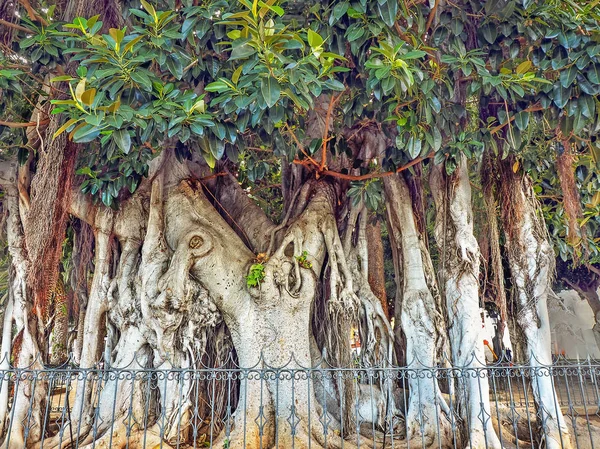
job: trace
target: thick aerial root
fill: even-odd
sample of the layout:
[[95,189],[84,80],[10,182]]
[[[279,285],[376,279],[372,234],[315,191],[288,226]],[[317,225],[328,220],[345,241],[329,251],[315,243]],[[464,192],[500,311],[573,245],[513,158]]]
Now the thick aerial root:
[[226,447],[229,449],[256,449],[269,447],[267,445],[271,440],[269,437],[269,432],[265,432],[261,435],[259,428],[255,424],[253,418],[249,417],[246,418],[246,428],[244,425],[244,419],[238,416],[237,423],[236,422],[228,435],[223,431],[213,444],[214,447]]
[[[213,443],[213,447],[217,448],[226,447],[230,449],[269,449],[273,448],[298,449],[364,449],[378,447],[373,439],[360,435],[342,439],[337,429],[331,428],[325,433],[316,413],[309,432],[306,417],[296,423],[293,432],[289,421],[283,417],[278,420],[278,429],[276,434],[273,425],[264,425],[262,436],[252,417],[246,419],[246,429],[243,425],[235,426],[227,436],[224,431]],[[243,422],[243,418],[237,420]]]
[[172,449],[171,445],[161,439],[159,430],[156,425],[149,429],[141,430],[137,430],[133,432],[128,432],[126,423],[122,422],[114,426],[112,431],[106,433],[100,438],[86,445],[80,446],[83,449],[152,449],[157,448]]
[[423,404],[418,408],[411,407],[409,413],[406,417],[407,427],[407,434],[410,441],[410,446],[422,448],[444,446],[444,442],[450,441],[452,437],[450,424],[444,414],[439,413],[438,407],[433,404]]

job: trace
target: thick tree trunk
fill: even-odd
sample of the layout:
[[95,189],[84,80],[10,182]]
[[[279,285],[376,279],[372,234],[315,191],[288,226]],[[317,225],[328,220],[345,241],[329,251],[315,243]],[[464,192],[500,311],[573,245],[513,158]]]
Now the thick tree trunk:
[[[230,331],[240,366],[251,367],[259,363],[265,366],[295,368],[312,366],[311,349],[311,320],[324,263],[328,259],[329,281],[328,305],[332,312],[346,314],[358,307],[357,292],[368,289],[367,276],[356,278],[349,266],[338,233],[334,211],[335,191],[325,183],[316,186],[304,211],[285,230],[282,242],[268,261],[264,262],[264,279],[258,288],[247,288],[245,277],[255,256],[204,195],[202,184],[188,179],[187,168],[170,158],[152,182],[149,209],[145,206],[149,188],[142,186],[114,217],[109,211],[99,210],[96,215],[96,264],[86,319],[86,332],[81,359],[82,366],[91,366],[97,356],[98,336],[88,334],[105,312],[120,335],[111,364],[116,367],[126,367],[137,353],[136,363],[146,367],[192,367],[197,354],[205,352],[205,330],[218,324],[221,314]],[[270,447],[277,440],[280,447],[303,447],[340,446],[341,440],[330,427],[325,433],[319,418],[322,414],[310,380],[282,379],[243,380],[237,411],[233,419],[233,429],[228,437],[230,447]],[[100,403],[105,405],[95,412],[96,429],[84,442],[103,448],[118,445],[125,431],[122,417],[128,412],[128,404],[133,403],[133,413],[145,413],[138,401],[142,396],[131,382],[110,380],[103,387]],[[177,418],[191,406],[188,400],[182,403],[172,391],[182,391],[187,398],[192,384],[170,379],[158,393],[167,426],[161,430],[165,440],[175,442],[181,438],[177,431]],[[78,388],[73,415],[83,417],[80,427],[84,432],[94,424],[84,418],[91,415],[89,388]],[[243,215],[250,212],[228,202],[246,200],[238,195],[221,196],[220,202],[231,220],[253,221]],[[249,236],[253,247],[262,248],[271,232],[264,232],[262,242],[259,234],[252,232]],[[119,240],[119,253],[109,249],[112,234]],[[371,292],[363,307],[381,304]],[[118,256],[118,267],[112,275],[111,254]],[[369,321],[384,313],[372,311],[366,314]],[[305,250],[308,264],[301,265],[298,258]],[[368,416],[369,420],[382,421],[386,416]],[[159,437],[151,427],[148,433]]]
[[[273,255],[263,263],[265,277],[257,288],[248,288],[245,276],[256,257],[246,244],[262,251],[271,244],[275,226],[260,216],[260,210],[239,205],[247,201],[233,179],[227,179],[234,193],[217,190],[219,211],[205,195],[205,186],[191,178],[188,166],[177,163],[169,150],[152,164],[150,176],[132,197],[122,203],[118,212],[85,202],[74,193],[70,212],[94,225],[94,270],[82,331],[80,367],[97,368],[104,348],[104,364],[117,368],[195,368],[206,350],[207,333],[224,319],[230,331],[240,367],[260,365],[290,369],[311,367],[312,320],[316,301],[323,301],[332,322],[343,318],[344,322],[360,315],[365,329],[365,360],[377,360],[369,351],[378,351],[389,360],[393,337],[380,302],[368,285],[368,257],[365,208],[359,213],[360,223],[347,248],[342,245],[336,221],[337,190],[328,182],[307,183],[294,209],[275,240]],[[140,382],[108,375],[100,385],[90,377],[77,380],[70,425],[79,441],[69,441],[62,433],[44,441],[44,448],[76,444],[80,447],[121,447],[147,433],[150,442],[165,447],[183,442],[178,423],[191,408],[193,384],[187,379],[170,378],[156,389],[147,407]],[[346,407],[324,428],[325,405],[317,402],[312,379],[269,379],[243,381],[228,447],[270,447],[276,443],[281,447],[340,447],[342,438],[334,432],[335,422],[373,422],[383,426],[395,409],[375,385],[376,404],[371,395],[362,395],[358,414],[349,420],[340,415],[357,413],[344,391],[333,392],[345,400]],[[16,327],[24,329],[19,364],[25,367],[38,354],[31,305],[26,296],[27,262],[16,195],[9,196],[11,252],[16,272],[13,289]],[[24,446],[23,422],[32,443],[38,439],[42,430],[39,412],[46,388],[40,383],[20,382],[12,411],[10,448]],[[127,429],[128,414],[147,428]],[[159,425],[150,415],[152,410],[159,410],[165,421]],[[105,321],[110,329],[105,345],[101,337]],[[100,393],[99,406],[94,409],[94,392]],[[345,359],[339,354],[332,354],[335,361]],[[344,428],[344,434],[359,430]],[[221,207],[231,226],[220,214]]]
[[[264,266],[265,278],[258,288],[247,290],[243,277],[254,256],[242,246],[237,236],[224,235],[232,232],[227,226],[219,226],[222,221],[193,184],[184,184],[181,188],[183,199],[177,193],[167,204],[167,211],[171,202],[180,209],[182,203],[189,204],[192,211],[197,210],[194,229],[203,243],[199,252],[192,251],[191,272],[208,290],[217,303],[231,332],[240,365],[248,367],[258,364],[275,367],[286,366],[291,369],[312,365],[310,349],[310,330],[311,308],[316,295],[318,279],[326,254],[330,256],[332,292],[330,301],[345,307],[353,304],[352,282],[345,264],[333,214],[331,193],[328,189],[318,190],[302,215],[288,230],[282,244]],[[313,390],[306,380],[262,379],[242,382],[239,405],[234,418],[233,430],[228,439],[230,448],[270,447],[276,438],[281,447],[308,447],[312,438],[312,448],[324,444],[323,430],[316,427],[320,424]],[[181,248],[188,252],[187,244],[192,236],[181,234],[179,227],[176,234],[166,230],[172,239],[170,246]],[[305,250],[312,268],[300,267],[295,256],[300,256]],[[225,281],[211,281],[215,267]],[[330,434],[330,445],[338,438]],[[180,269],[169,270],[175,275]],[[231,254],[238,255],[233,261]],[[309,415],[313,420],[309,426]]]
[[[100,361],[100,356],[102,348],[100,339],[101,335],[102,321],[108,309],[108,293],[110,286],[111,245],[113,221],[113,211],[109,209],[99,209],[96,214],[94,228],[96,245],[95,250],[95,269],[91,288],[88,308],[86,312],[84,326],[84,334],[82,343],[80,363],[80,368],[90,368]],[[91,423],[87,420],[91,414],[90,406],[93,384],[84,379],[77,382],[75,402],[73,408],[73,417],[85,430]]]
[[484,367],[485,360],[482,331],[482,320],[479,303],[479,277],[480,254],[478,245],[473,233],[473,216],[471,200],[471,189],[468,175],[466,158],[462,157],[454,175],[450,178],[445,175],[443,165],[432,167],[430,184],[437,210],[435,229],[435,237],[441,253],[441,267],[440,274],[446,301],[453,365],[474,370],[468,377],[459,379],[457,387],[457,403],[460,414],[466,425],[466,446],[474,449],[485,448],[497,449],[501,447],[490,418],[489,383],[484,371],[474,372]]
[[[426,281],[423,254],[426,250],[422,237],[417,229],[409,189],[401,174],[384,179],[390,227],[390,239],[395,248],[394,254],[402,254],[401,260],[396,262],[396,266],[403,265],[402,307],[400,314],[402,328],[406,337],[406,352],[407,364],[412,368],[433,368],[436,364],[437,333],[445,331],[438,326],[442,320],[436,303]],[[450,438],[450,425],[447,415],[449,410],[440,392],[436,378],[416,376],[409,379],[410,396],[406,419],[408,431],[407,438],[420,438],[419,442],[427,446],[441,444],[444,448]]]
[[512,171],[511,163],[502,162],[501,191],[503,202],[502,216],[506,239],[506,248],[514,286],[517,309],[517,322],[525,338],[526,358],[525,362],[534,367],[531,373],[531,382],[543,438],[548,449],[570,449],[571,445],[568,429],[562,414],[548,367],[552,365],[550,325],[547,304],[555,262],[555,255],[551,246],[543,218],[529,179],[523,178]]
[[19,212],[19,202],[16,188],[7,188],[6,193],[6,198],[9,214],[7,224],[8,247],[14,269],[14,275],[12,281],[12,292],[14,304],[14,316],[18,328],[22,329],[22,343],[17,358],[17,368],[24,370],[18,372],[19,376],[15,380],[13,407],[10,413],[6,436],[2,447],[6,449],[21,449],[28,444],[38,442],[42,434],[42,412],[46,396],[46,386],[44,381],[37,381],[30,370],[41,369],[42,365],[41,355],[37,341],[38,331],[38,320],[33,318],[32,301],[28,298],[26,280],[28,269],[28,261],[26,257],[26,250]]

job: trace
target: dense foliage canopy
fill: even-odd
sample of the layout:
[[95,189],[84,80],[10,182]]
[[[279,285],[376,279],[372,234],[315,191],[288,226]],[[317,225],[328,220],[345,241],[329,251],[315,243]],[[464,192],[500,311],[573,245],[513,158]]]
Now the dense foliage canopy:
[[[132,2],[123,7],[124,27],[112,29],[95,16],[62,23],[59,8],[42,6],[34,15],[9,18],[13,25],[5,30],[0,84],[6,122],[25,122],[33,106],[38,107],[38,94],[52,103],[52,114],[61,113],[63,125],[57,132],[87,146],[80,156],[78,173],[85,177],[81,187],[108,206],[115,206],[126,191],[133,192],[148,169],[148,162],[166,145],[175,145],[180,159],[198,152],[211,168],[221,159],[235,164],[245,185],[268,186],[277,182],[281,157],[314,171],[316,176],[344,177],[353,181],[349,196],[364,196],[371,209],[381,207],[381,184],[376,180],[413,162],[430,158],[445,163],[447,173],[453,173],[460,153],[477,163],[485,150],[514,160],[514,172],[522,170],[532,175],[557,252],[564,259],[598,258],[600,140],[596,139],[599,128],[600,56],[599,8],[595,1],[518,1],[404,2],[377,0],[321,2],[186,1],[178,2]],[[336,170],[314,155],[326,150],[369,160],[368,155],[352,155],[343,134],[354,125],[374,121],[394,135],[385,159],[361,165],[361,173],[348,176],[347,167]],[[320,103],[332,128],[322,139],[305,140],[307,113],[323,93],[330,99]],[[28,157],[24,128],[2,128],[4,155],[18,147],[21,161]],[[556,162],[564,151],[572,155],[574,178],[557,170]],[[574,198],[564,188],[576,190]]]

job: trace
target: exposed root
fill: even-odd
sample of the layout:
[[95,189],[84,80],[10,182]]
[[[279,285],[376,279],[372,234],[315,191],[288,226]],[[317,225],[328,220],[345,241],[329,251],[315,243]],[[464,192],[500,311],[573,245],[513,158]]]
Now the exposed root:
[[117,421],[117,425],[114,426],[100,438],[79,447],[82,449],[139,449],[158,448],[171,449],[174,448],[160,437],[160,430],[157,424],[149,429],[142,429],[131,432],[126,421],[122,422]]
[[354,316],[359,301],[353,289],[353,279],[339,235],[336,226],[332,226],[331,223],[325,224],[324,222],[321,229],[328,253],[330,273],[329,277],[330,289],[329,305],[334,309],[338,307],[350,316]]
[[[304,208],[308,199],[308,192],[311,188],[310,183],[306,183],[308,184],[304,184],[302,188],[297,190],[292,199],[290,205],[282,223],[273,228],[270,235],[270,240],[268,248],[266,253],[268,258],[272,253],[275,243],[276,234],[287,226],[288,222],[294,211],[299,211],[301,212]],[[295,206],[296,200],[301,196],[302,202],[296,208]]]

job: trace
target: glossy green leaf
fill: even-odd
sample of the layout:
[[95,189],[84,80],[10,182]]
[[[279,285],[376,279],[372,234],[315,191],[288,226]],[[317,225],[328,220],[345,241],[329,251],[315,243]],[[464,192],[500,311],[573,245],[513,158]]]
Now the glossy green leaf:
[[577,74],[577,67],[574,65],[571,66],[563,70],[560,75],[560,79],[561,85],[565,88],[566,88],[572,85],[575,78]]
[[311,29],[309,29],[307,33],[307,37],[309,45],[313,48],[317,48],[321,46],[322,45],[324,41],[322,37],[317,33]]
[[590,65],[588,69],[587,76],[588,80],[592,83],[598,85],[600,84],[600,63],[595,63],[597,64]]
[[112,136],[117,146],[123,153],[128,154],[130,150],[131,146],[131,138],[129,132],[125,129],[121,129],[113,132]]
[[85,124],[74,132],[72,138],[77,143],[86,143],[90,142],[94,140],[98,137],[100,133],[100,129],[94,125]]
[[518,112],[515,116],[515,123],[519,130],[523,131],[527,129],[529,122],[530,117],[530,113],[528,112],[520,111],[522,112]]
[[261,92],[264,99],[268,107],[272,107],[276,104],[280,97],[281,93],[281,89],[279,84],[274,77],[268,77],[262,79],[261,84]]
[[378,2],[378,9],[380,17],[387,26],[392,27],[394,26],[398,12],[398,0],[384,0],[384,3]]

